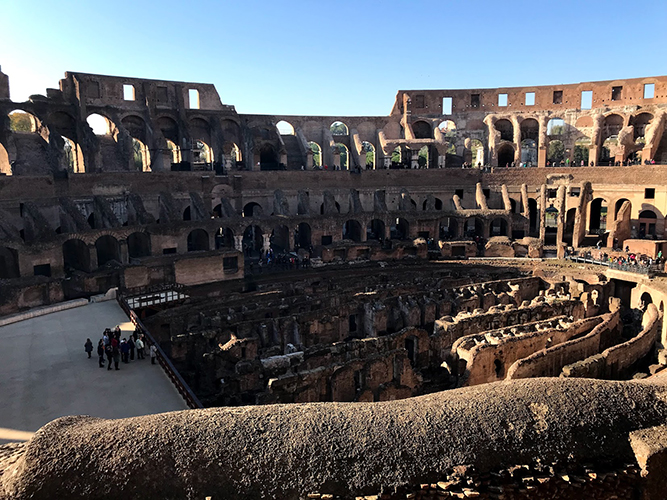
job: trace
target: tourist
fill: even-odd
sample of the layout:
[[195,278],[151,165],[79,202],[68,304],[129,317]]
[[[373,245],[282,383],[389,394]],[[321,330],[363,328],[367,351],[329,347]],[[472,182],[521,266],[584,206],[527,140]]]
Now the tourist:
[[157,349],[155,345],[156,344],[151,344],[150,348],[150,352],[151,364],[155,364],[156,359],[157,355]]
[[105,346],[110,344],[110,338],[109,335],[110,331],[108,328],[104,330],[103,337],[103,341]]
[[91,340],[89,339],[91,338],[87,338],[87,340],[84,345],[85,352],[88,354],[88,358],[91,358],[91,354],[93,350],[93,345]]
[[106,369],[110,370],[112,369],[113,355],[113,347],[110,343],[105,346],[105,352],[108,362],[108,368]]
[[99,360],[99,366],[100,368],[104,368],[105,364],[104,360],[105,350],[105,346],[104,341],[105,340],[101,339],[98,343],[97,352]]
[[112,347],[112,353],[115,370],[119,370],[119,365],[121,354],[119,345],[117,341],[116,340],[116,344],[117,345]]
[[130,336],[127,342],[128,344],[130,356],[130,360],[134,360],[135,354],[135,344],[133,339],[132,336]]
[[129,346],[126,339],[124,338],[123,338],[120,344],[120,349],[122,362],[127,363],[129,363]]
[[145,359],[144,356],[144,345],[143,338],[142,340],[143,335],[138,338],[137,339],[135,344],[137,349],[137,359]]

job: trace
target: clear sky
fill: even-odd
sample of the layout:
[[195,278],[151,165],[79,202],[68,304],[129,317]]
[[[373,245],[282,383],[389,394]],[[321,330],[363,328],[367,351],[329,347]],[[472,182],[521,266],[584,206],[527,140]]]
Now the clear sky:
[[239,113],[331,115],[388,115],[398,89],[469,88],[540,85],[663,75],[667,74],[667,1],[531,0],[412,0],[346,0],[326,1],[194,0],[110,0],[0,0],[0,67],[9,76],[12,100],[21,102],[34,93],[44,94],[47,87],[56,88],[65,71],[73,71],[215,84],[224,104],[234,104]]

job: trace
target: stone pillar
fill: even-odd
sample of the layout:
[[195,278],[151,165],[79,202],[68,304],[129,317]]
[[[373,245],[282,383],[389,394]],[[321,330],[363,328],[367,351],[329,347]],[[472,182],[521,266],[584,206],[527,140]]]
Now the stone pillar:
[[[557,237],[556,241],[557,249],[557,256],[560,258],[564,257],[563,235],[565,226],[566,216],[566,189],[564,185],[559,186],[557,193],[556,206],[558,211],[557,222]],[[563,255],[560,255],[562,251]]]
[[313,153],[312,149],[308,149],[307,154],[306,168],[309,170],[312,170],[314,165]]
[[415,169],[419,168],[419,161],[418,163],[419,157],[419,151],[417,150],[410,150],[411,152],[411,169]]
[[121,264],[128,264],[129,262],[129,256],[127,242],[126,240],[120,240],[119,243],[119,249]]
[[232,159],[232,154],[230,153],[229,155],[224,157],[224,165],[227,172],[230,172],[235,166]]
[[238,235],[234,236],[234,241],[235,249],[238,251],[243,252],[243,236],[241,235]]
[[90,258],[90,271],[96,270],[98,267],[97,250],[95,245],[93,244],[89,244],[88,247]]
[[263,255],[267,254],[270,248],[270,233],[264,233],[263,235],[262,233],[263,241],[263,245],[262,249]]
[[546,205],[546,199],[547,201],[546,192],[546,184],[542,184],[540,192],[540,201],[538,209],[539,209],[539,234],[540,240],[544,243],[545,239],[545,235],[546,229],[545,225]]

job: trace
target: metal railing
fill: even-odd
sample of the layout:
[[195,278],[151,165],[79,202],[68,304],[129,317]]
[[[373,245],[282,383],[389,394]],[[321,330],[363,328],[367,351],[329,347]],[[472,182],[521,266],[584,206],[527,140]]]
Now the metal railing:
[[148,340],[147,345],[155,345],[157,352],[157,360],[162,367],[169,378],[190,408],[195,409],[203,408],[202,403],[187,384],[166,354],[152,335],[135,313],[129,306],[124,296],[119,293],[117,300],[120,306],[134,325],[144,336],[144,338]]
[[578,263],[583,263],[607,266],[610,269],[634,273],[652,277],[661,271],[659,267],[655,265],[649,266],[638,264],[620,264],[615,262],[601,261],[596,259],[579,256],[566,256],[565,259]]

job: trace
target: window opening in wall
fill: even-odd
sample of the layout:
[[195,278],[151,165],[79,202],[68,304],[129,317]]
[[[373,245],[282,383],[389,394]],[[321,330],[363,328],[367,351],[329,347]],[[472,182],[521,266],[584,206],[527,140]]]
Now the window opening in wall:
[[163,255],[174,254],[178,253],[177,252],[177,248],[175,247],[171,247],[173,248],[163,248]]
[[508,94],[498,94],[498,106],[503,107],[509,106],[508,105]]
[[501,364],[500,360],[496,359],[494,362],[494,367],[496,375],[496,377],[500,378],[502,374],[502,362]]
[[223,260],[223,271],[228,272],[234,272],[238,271],[238,258],[235,256],[231,257],[224,257]]
[[360,392],[362,391],[365,384],[365,379],[364,375],[362,371],[359,370],[354,372],[354,380],[355,390],[356,392]]
[[483,189],[483,193],[486,199],[488,199],[490,196],[490,189],[486,188],[488,189]]
[[535,92],[527,92],[525,95],[525,105],[528,106],[534,106],[535,104]]
[[321,238],[321,244],[324,246],[332,244],[332,236],[330,235],[323,235]]
[[442,105],[443,115],[448,115],[452,114],[453,106],[453,98],[451,97],[444,97],[443,100]]
[[357,330],[357,326],[356,315],[352,314],[353,315],[349,315],[349,332],[354,334]]
[[614,101],[621,100],[622,90],[623,86],[615,86],[617,87],[612,87],[611,100]]
[[581,94],[581,105],[580,103],[581,108],[579,109],[592,109],[593,91],[582,91]]
[[557,194],[557,190],[555,189],[547,189],[547,197],[548,199],[552,199],[556,198]]
[[51,277],[51,265],[49,264],[43,264],[39,265],[34,265],[33,270],[34,276],[40,276]]
[[554,91],[553,94],[553,104],[562,104],[563,95],[563,91],[561,90],[559,91]]
[[456,195],[460,197],[459,198],[463,199],[464,194],[464,190],[462,189],[456,189],[455,192]]
[[471,102],[470,104],[472,108],[479,108],[480,106],[480,94],[471,94]]
[[650,99],[654,98],[655,92],[655,84],[651,83],[652,84],[645,84],[644,87],[644,99]]
[[645,194],[644,198],[647,199],[654,199],[655,197],[655,188],[645,188]]
[[570,191],[570,196],[573,197],[579,197],[580,195],[580,188],[571,188]]
[[158,86],[157,89],[157,103],[160,104],[164,104],[168,102],[168,91],[167,87],[163,86]]
[[189,102],[189,109],[200,109],[200,104],[199,91],[196,89],[190,89],[188,90]]
[[414,103],[415,101],[415,108],[424,108],[424,103],[425,105],[424,99],[424,95],[416,95],[415,98]]
[[127,101],[134,101],[135,99],[135,89],[133,85],[129,84],[124,84],[123,87],[123,92],[124,100]]

